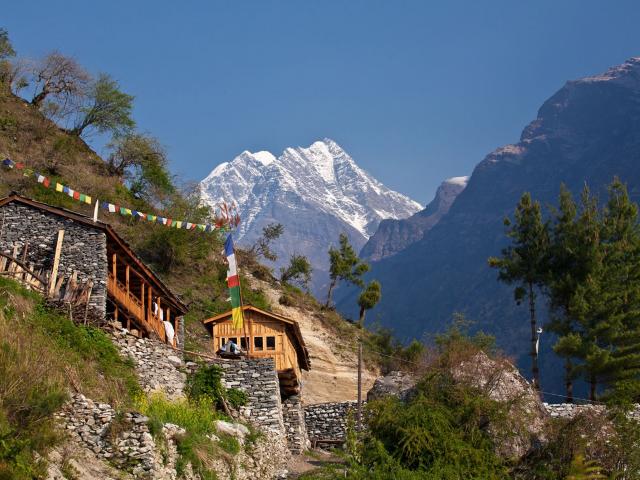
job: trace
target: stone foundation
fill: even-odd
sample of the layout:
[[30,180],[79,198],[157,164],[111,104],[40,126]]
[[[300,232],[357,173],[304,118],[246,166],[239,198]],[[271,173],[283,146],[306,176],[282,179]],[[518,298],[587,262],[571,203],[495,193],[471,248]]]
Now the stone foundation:
[[289,449],[293,454],[300,454],[309,448],[310,444],[307,435],[304,410],[299,396],[294,395],[282,401],[284,427]]

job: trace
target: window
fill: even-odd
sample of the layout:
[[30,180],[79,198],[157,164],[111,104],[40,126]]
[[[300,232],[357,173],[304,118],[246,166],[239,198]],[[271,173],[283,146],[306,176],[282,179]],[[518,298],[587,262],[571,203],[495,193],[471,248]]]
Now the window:
[[225,337],[221,337],[220,340],[220,348],[222,348],[226,343],[226,339]]
[[241,337],[240,339],[241,349],[246,350],[247,348],[247,346],[246,337]]
[[238,345],[238,341],[237,337],[233,337],[229,338],[229,341],[234,343],[234,344]]
[[264,349],[263,342],[263,337],[254,337],[254,349],[257,351],[261,351]]
[[269,336],[267,337],[266,338],[266,344],[267,350],[275,350],[275,344],[276,346],[275,337],[273,336]]

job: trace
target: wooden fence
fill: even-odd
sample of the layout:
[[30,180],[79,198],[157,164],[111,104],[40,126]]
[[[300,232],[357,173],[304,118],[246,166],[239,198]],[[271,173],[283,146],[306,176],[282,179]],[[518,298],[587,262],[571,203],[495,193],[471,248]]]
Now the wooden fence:
[[[14,246],[12,254],[7,254],[0,252],[0,275],[16,280],[28,289],[33,290],[43,295],[51,302],[68,305],[70,308],[85,305],[87,311],[94,283],[90,280],[83,282],[78,282],[78,274],[75,270],[70,277],[58,276],[57,271],[60,254],[57,250],[54,260],[54,268],[50,270],[42,268],[36,269],[34,263],[26,261],[29,246],[27,242],[20,253],[18,246]],[[59,237],[60,244],[63,233]]]

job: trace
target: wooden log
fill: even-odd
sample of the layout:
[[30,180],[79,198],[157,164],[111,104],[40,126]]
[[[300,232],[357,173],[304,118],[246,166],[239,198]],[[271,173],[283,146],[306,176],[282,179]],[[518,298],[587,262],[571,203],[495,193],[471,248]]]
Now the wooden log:
[[63,240],[65,231],[63,230],[59,230],[56,245],[54,256],[54,260],[49,284],[49,296],[53,297],[56,291],[56,285],[60,260],[62,249]]

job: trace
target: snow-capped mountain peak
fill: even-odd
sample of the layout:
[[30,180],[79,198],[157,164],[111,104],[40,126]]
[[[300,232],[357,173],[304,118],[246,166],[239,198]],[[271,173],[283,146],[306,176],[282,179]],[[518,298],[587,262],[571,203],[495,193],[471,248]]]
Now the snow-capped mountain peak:
[[288,147],[277,157],[266,151],[253,152],[245,151],[230,161],[219,164],[200,184],[203,202],[214,206],[223,200],[237,202],[242,220],[238,239],[247,245],[259,236],[263,227],[270,222],[281,222],[285,228],[285,237],[279,241],[285,255],[285,247],[307,255],[311,259],[317,256],[320,268],[324,268],[327,247],[336,242],[340,233],[347,233],[355,247],[360,248],[375,231],[381,220],[407,218],[423,208],[419,203],[386,187],[357,165],[351,156],[333,140],[326,138],[305,147]]
[[278,158],[267,151],[252,152],[244,151],[231,161],[220,164],[201,182],[203,202],[214,205],[223,200],[230,201],[235,200],[240,207],[243,223],[241,235],[246,234],[261,211],[276,199],[287,197],[291,202],[295,196],[296,201],[310,203],[319,210],[337,217],[356,230],[366,239],[373,234],[380,220],[387,218],[404,218],[421,209],[421,205],[405,196],[387,188],[357,165],[353,159],[333,140],[325,138],[306,147],[288,147]]

